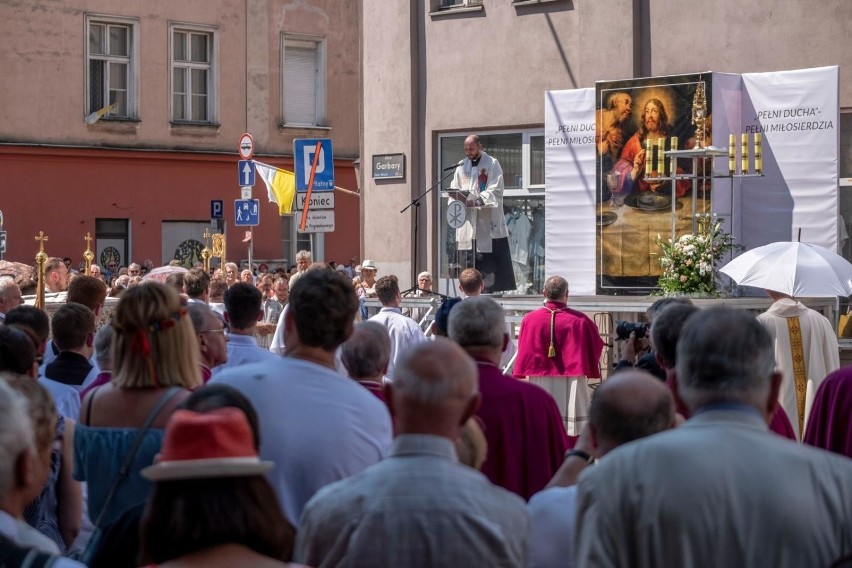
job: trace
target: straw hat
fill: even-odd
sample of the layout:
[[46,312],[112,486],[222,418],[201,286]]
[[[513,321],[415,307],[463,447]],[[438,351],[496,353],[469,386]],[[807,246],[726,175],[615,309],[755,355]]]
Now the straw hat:
[[167,425],[161,453],[157,457],[155,464],[142,470],[142,476],[153,481],[159,481],[261,475],[272,468],[273,462],[260,460],[255,447],[251,428],[245,415],[235,408],[223,408],[204,413],[198,413],[186,410],[178,410],[174,412]]
[[360,267],[361,270],[373,270],[377,271],[378,270],[375,264],[372,260],[364,260]]

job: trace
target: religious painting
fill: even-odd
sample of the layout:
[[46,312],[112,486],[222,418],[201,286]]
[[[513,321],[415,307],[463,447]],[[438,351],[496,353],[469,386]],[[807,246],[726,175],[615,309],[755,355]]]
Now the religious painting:
[[[657,236],[666,239],[693,231],[694,221],[709,211],[710,176],[703,177],[702,159],[697,160],[672,157],[668,152],[709,146],[712,138],[711,73],[679,76],[600,82],[596,85],[596,124],[597,186],[597,293],[613,295],[646,295],[652,292],[661,273]],[[703,97],[702,105],[693,104]],[[694,168],[698,177],[691,176]]]

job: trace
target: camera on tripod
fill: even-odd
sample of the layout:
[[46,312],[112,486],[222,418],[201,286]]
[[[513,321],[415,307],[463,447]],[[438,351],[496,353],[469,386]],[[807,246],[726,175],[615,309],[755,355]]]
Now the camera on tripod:
[[648,333],[650,327],[650,323],[640,322],[618,321],[616,323],[616,335],[618,339],[623,340],[629,339],[630,334],[634,332],[637,339],[645,338]]

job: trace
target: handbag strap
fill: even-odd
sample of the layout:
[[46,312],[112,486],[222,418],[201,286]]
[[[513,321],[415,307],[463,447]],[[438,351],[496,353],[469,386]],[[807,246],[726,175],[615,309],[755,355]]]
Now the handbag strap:
[[145,435],[162,409],[181,389],[178,387],[171,387],[158,401],[152,409],[146,419],[142,427],[138,430],[131,446],[127,453],[124,461],[118,472],[117,476],[110,488],[100,513],[94,525],[98,529],[102,528],[101,524],[120,485],[129,474],[131,466]]

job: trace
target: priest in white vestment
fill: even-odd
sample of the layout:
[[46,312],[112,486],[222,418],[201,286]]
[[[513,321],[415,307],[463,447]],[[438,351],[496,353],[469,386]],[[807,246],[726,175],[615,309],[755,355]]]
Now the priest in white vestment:
[[828,319],[818,312],[808,308],[788,295],[773,291],[766,290],[775,303],[765,312],[757,317],[772,336],[774,342],[776,365],[783,375],[779,396],[779,402],[787,414],[800,441],[803,435],[816,391],[826,375],[839,368],[839,349],[836,333]]

